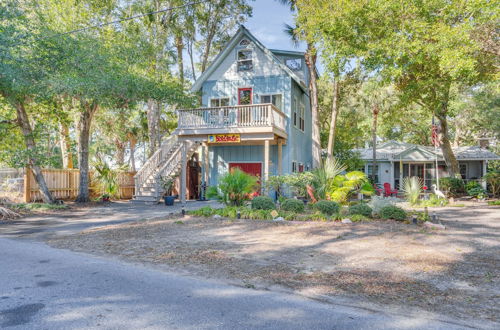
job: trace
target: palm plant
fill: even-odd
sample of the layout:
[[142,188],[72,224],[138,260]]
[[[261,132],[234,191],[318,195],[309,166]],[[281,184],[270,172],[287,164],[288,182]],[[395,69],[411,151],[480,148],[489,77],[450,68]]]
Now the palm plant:
[[94,175],[92,176],[92,180],[93,188],[98,191],[102,195],[107,195],[111,197],[116,197],[119,195],[118,172],[112,169],[104,160],[99,160],[93,163],[94,171]]
[[220,178],[218,188],[212,187],[207,191],[207,198],[216,198],[227,205],[236,206],[241,206],[245,200],[250,199],[251,194],[255,192],[258,188],[258,178],[244,172],[237,168],[229,172]]
[[418,204],[420,194],[423,188],[423,181],[421,178],[417,177],[413,176],[415,177],[407,177],[403,178],[402,185],[402,190],[407,201],[412,205],[414,205]]
[[312,172],[313,176],[312,185],[315,191],[316,198],[320,200],[322,199],[326,199],[327,192],[331,189],[332,183],[336,177],[344,171],[347,168],[337,160],[335,159],[324,161],[321,167],[317,168]]

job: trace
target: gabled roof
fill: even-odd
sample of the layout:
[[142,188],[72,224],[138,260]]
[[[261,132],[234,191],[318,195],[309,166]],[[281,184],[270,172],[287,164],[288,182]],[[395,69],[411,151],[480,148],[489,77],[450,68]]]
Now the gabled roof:
[[203,84],[229,54],[236,45],[239,40],[244,36],[251,40],[269,59],[273,61],[291,77],[305,92],[307,88],[305,82],[291,70],[279,60],[273,52],[267,48],[242,25],[240,27],[234,36],[230,40],[222,51],[218,54],[214,60],[202,75],[196,80],[191,89],[192,92],[196,92],[200,90]]
[[[377,159],[382,161],[385,160],[389,161],[393,160],[397,161],[401,160],[410,161],[435,161],[436,155],[439,160],[443,160],[442,152],[440,148],[434,149],[434,147],[425,146],[393,141],[388,141],[377,145]],[[500,160],[500,156],[484,148],[480,148],[479,146],[464,146],[462,147],[456,147],[452,148],[457,160]],[[354,149],[360,154],[361,159],[366,160],[372,160],[372,148]]]

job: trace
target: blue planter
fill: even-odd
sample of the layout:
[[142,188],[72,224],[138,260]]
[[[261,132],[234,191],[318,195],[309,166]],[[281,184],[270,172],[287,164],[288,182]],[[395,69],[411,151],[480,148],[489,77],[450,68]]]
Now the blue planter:
[[173,196],[164,196],[164,201],[166,206],[172,206],[174,205],[175,197]]

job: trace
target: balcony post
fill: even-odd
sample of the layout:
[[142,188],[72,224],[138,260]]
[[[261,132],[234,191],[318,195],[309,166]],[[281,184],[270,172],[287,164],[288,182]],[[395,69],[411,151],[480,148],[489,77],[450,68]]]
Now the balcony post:
[[187,178],[187,146],[185,141],[182,142],[181,153],[181,168],[180,189],[180,200],[182,205],[184,206],[186,202],[186,198]]
[[208,144],[207,142],[203,142],[203,158],[204,174],[203,178],[204,182],[205,185],[208,186],[209,176],[209,149]]
[[[269,176],[269,154],[270,144],[269,140],[265,140],[264,145],[264,166],[263,183],[266,184],[268,180]],[[264,189],[264,193],[267,193],[267,189]]]
[[282,139],[278,139],[278,161],[277,159],[278,165],[278,175],[282,175],[282,141],[283,143]]

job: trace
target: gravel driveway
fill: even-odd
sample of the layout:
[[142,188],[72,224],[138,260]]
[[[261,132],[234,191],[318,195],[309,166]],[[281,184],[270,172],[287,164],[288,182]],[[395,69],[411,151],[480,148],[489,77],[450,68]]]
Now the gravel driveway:
[[290,291],[324,300],[335,298],[362,298],[367,307],[374,305],[406,311],[415,309],[432,313],[436,312],[460,320],[498,323],[500,300],[499,274],[500,264],[500,207],[442,208],[437,213],[448,228],[443,232],[391,221],[378,221],[350,224],[315,222],[284,222],[213,219],[187,217],[183,218],[169,217],[96,228],[74,235],[52,239],[49,243],[57,247],[103,255],[110,255],[160,268],[215,278],[246,287]]

